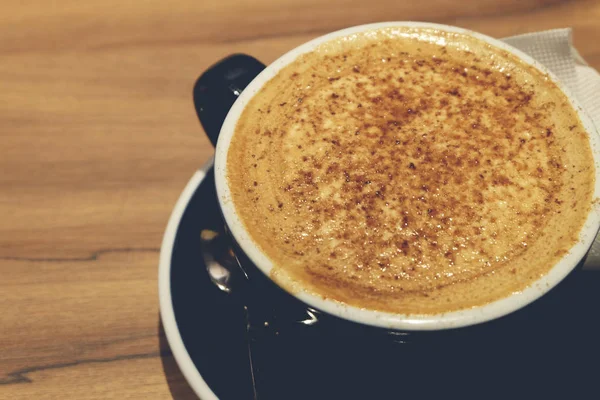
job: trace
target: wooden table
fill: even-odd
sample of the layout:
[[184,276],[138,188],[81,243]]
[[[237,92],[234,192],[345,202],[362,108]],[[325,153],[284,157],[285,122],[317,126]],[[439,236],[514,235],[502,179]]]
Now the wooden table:
[[105,0],[3,1],[0,10],[0,399],[56,399],[195,398],[172,358],[158,318],[157,267],[161,239],[170,211],[189,177],[214,152],[196,119],[190,92],[198,74],[221,57],[234,52],[247,52],[267,63],[288,50],[322,33],[353,25],[386,20],[423,20],[458,25],[498,37],[557,27],[573,26],[576,46],[591,65],[600,68],[600,1],[514,0],[328,1],[255,0],[135,1]]

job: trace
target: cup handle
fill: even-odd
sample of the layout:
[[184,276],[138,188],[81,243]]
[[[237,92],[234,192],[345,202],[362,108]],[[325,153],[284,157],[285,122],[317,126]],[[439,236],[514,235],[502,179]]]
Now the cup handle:
[[211,143],[216,146],[221,127],[232,105],[243,90],[266,66],[251,56],[240,54],[234,54],[223,59],[212,66],[199,77],[194,85],[193,94],[194,102],[197,115]]

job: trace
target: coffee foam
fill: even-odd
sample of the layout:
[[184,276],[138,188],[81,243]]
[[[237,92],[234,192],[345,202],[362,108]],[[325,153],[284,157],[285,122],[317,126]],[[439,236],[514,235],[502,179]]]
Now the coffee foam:
[[566,97],[549,78],[512,55],[469,36],[429,29],[393,29],[376,30],[331,41],[300,57],[266,84],[246,107],[239,120],[228,154],[228,177],[235,207],[252,238],[274,263],[273,277],[289,290],[304,290],[360,307],[393,312],[431,314],[482,305],[527,287],[550,269],[575,242],[590,207],[594,181],[593,161],[587,135]]

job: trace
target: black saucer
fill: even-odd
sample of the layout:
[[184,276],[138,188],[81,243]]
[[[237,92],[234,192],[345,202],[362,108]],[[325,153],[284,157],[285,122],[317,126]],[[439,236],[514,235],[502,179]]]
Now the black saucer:
[[[600,292],[600,273],[579,268],[543,298],[506,317],[473,327],[437,332],[390,332],[358,325],[317,314],[318,323],[284,323],[256,331],[252,341],[259,399],[339,399],[493,397],[500,395],[519,399],[528,395],[556,397],[565,389],[571,397],[585,394],[585,398],[600,398],[595,380],[600,372],[600,326],[599,322]],[[203,380],[219,399],[253,399],[244,314],[241,303],[215,286],[209,278],[200,249],[200,232],[205,229],[222,232],[222,223],[215,193],[212,167],[189,200],[175,234],[170,267],[170,286],[173,312],[183,346]],[[262,292],[265,299],[276,298],[278,314],[299,305],[280,298],[281,294],[268,291]]]

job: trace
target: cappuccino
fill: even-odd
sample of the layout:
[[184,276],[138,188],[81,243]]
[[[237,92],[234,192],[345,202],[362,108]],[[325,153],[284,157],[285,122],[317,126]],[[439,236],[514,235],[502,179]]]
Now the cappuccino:
[[239,118],[227,155],[227,173],[234,206],[251,237],[273,263],[272,278],[289,291],[305,291],[357,307],[403,314],[436,314],[484,305],[522,290],[544,275],[574,245],[590,210],[595,180],[594,162],[588,137],[569,100],[548,76],[506,51],[468,35],[427,28],[383,28],[334,39],[301,56],[280,71],[250,100]]

